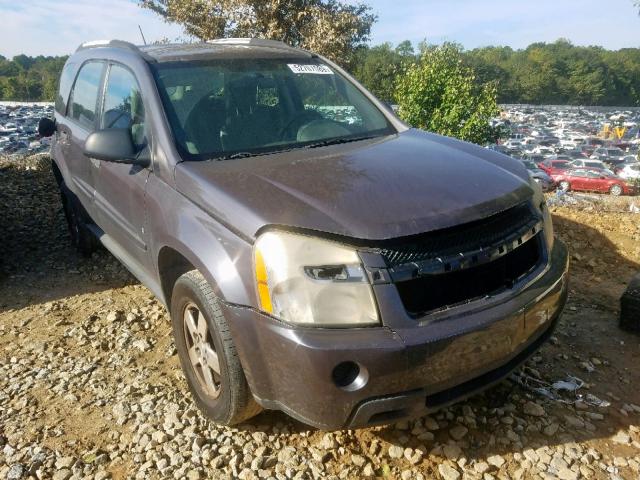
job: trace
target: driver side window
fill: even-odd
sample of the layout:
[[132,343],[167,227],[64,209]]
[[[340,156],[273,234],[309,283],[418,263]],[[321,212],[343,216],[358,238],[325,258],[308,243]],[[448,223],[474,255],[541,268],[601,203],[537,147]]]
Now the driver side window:
[[134,76],[129,70],[121,66],[113,64],[110,68],[106,87],[101,124],[101,129],[120,128],[125,128],[130,130],[134,145],[139,148],[145,144],[145,114],[140,89]]

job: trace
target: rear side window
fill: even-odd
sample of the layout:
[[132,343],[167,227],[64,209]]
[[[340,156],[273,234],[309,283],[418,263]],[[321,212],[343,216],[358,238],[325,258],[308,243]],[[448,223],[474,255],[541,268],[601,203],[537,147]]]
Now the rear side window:
[[73,76],[75,69],[75,63],[67,63],[64,67],[60,77],[58,93],[55,102],[55,110],[59,113],[63,115],[65,114],[67,106],[67,102],[73,81]]
[[74,85],[69,102],[68,116],[72,118],[85,128],[92,130],[95,122],[98,95],[104,64],[101,62],[91,62],[86,64],[81,68]]
[[102,129],[119,128],[125,128],[130,130],[134,144],[139,147],[143,145],[145,141],[144,127],[145,123],[145,115],[140,88],[133,74],[127,69],[118,65],[112,65],[109,72],[104,100],[103,113],[100,125]]

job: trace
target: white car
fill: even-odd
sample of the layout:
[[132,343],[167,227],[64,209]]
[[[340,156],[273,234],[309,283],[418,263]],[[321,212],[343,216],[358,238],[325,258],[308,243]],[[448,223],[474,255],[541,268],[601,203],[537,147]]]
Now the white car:
[[617,174],[622,178],[627,179],[640,179],[640,163],[633,164],[627,165]]

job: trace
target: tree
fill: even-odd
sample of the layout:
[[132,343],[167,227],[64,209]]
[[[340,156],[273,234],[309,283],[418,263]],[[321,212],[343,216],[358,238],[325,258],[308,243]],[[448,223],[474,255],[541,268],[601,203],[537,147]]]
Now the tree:
[[463,64],[463,51],[458,45],[447,43],[441,46],[425,48],[421,58],[410,66],[398,77],[396,85],[396,97],[398,101],[400,117],[412,126],[479,144],[495,141],[498,132],[490,126],[489,120],[498,114],[495,83],[476,84],[474,70]]
[[341,64],[348,64],[355,49],[368,41],[371,28],[376,19],[369,6],[359,3],[344,3],[338,0],[138,0],[141,6],[157,13],[169,22],[174,22],[182,25],[187,33],[202,40],[208,40],[227,37],[257,37],[280,40],[297,47],[305,48],[324,55]]
[[353,74],[371,91],[380,99],[387,102],[395,102],[395,82],[397,77],[407,64],[415,60],[410,42],[406,41],[401,43],[394,49],[391,43],[385,43],[369,48],[362,48],[356,53],[352,67]]

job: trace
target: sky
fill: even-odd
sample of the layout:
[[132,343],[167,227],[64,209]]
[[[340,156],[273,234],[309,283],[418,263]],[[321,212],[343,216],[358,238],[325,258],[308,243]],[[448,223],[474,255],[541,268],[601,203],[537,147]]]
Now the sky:
[[[372,44],[390,41],[395,44],[407,39],[416,44],[425,38],[430,44],[453,40],[468,48],[491,45],[507,45],[518,49],[539,41],[551,42],[565,37],[577,45],[599,45],[609,49],[640,46],[640,17],[631,0],[359,0],[368,3],[379,18],[372,31]],[[153,12],[139,8],[134,0],[0,0],[0,54],[10,58],[16,54],[39,55],[61,55],[73,52],[80,43],[89,40],[114,38],[141,43],[138,25],[142,26],[147,42],[168,38],[173,40],[184,36],[179,26],[165,23]]]

